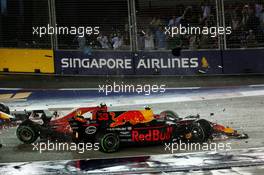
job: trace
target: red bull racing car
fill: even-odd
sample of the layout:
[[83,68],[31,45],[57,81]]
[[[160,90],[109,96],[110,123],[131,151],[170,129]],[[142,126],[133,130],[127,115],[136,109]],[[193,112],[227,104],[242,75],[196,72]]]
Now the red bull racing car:
[[[107,105],[101,105],[96,107],[84,107],[76,109],[64,117],[58,117],[56,112],[52,114],[48,111],[40,110],[31,111],[28,115],[27,119],[22,122],[17,129],[17,137],[23,142],[29,144],[35,142],[39,136],[49,138],[56,136],[66,135],[71,136],[73,142],[90,142],[99,143],[100,150],[104,152],[114,152],[118,150],[121,144],[129,143],[138,144],[147,144],[169,142],[176,139],[177,140],[193,142],[205,142],[214,137],[214,134],[224,134],[230,137],[241,138],[245,138],[248,136],[244,134],[239,134],[236,130],[202,119],[198,116],[189,116],[181,119],[177,114],[171,111],[165,111],[158,114],[154,114],[151,108],[147,107],[143,110],[117,111],[109,111]],[[37,117],[43,122],[37,122],[31,119]]]

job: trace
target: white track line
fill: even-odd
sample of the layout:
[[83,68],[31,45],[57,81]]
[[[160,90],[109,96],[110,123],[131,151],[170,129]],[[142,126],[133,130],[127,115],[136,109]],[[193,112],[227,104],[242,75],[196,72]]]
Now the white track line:
[[0,90],[23,90],[23,88],[0,88]]
[[171,93],[167,94],[150,96],[129,96],[110,97],[112,96],[106,97],[98,97],[100,98],[95,97],[86,99],[76,99],[78,98],[69,99],[49,100],[49,99],[41,101],[41,102],[24,104],[23,107],[18,105],[14,107],[11,101],[10,107],[17,110],[28,108],[28,107],[36,109],[57,108],[74,108],[84,106],[96,106],[103,102],[109,105],[116,106],[121,106],[142,105],[146,105],[166,103],[188,102],[193,101],[204,101],[209,100],[226,99],[246,97],[264,96],[264,88],[257,90],[245,90],[240,89],[224,92],[214,92],[210,91],[209,93],[204,92],[202,93],[192,93],[184,95],[175,94]]
[[258,85],[249,85],[249,87],[264,87],[264,84],[260,84]]
[[248,97],[246,96],[260,96],[264,95],[264,90],[256,90],[252,91],[243,91],[239,92],[243,95],[242,96]]

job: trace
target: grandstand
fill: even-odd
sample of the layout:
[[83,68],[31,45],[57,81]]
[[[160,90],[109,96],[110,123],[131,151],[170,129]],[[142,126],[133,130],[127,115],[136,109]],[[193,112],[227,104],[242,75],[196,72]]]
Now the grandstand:
[[[0,7],[0,48],[33,49],[47,49],[55,52],[60,51],[80,51],[87,55],[91,55],[91,52],[120,52],[125,52],[129,54],[136,52],[143,52],[147,54],[155,52],[170,53],[173,48],[181,48],[183,52],[218,51],[222,63],[221,66],[225,63],[224,52],[228,50],[261,50],[264,46],[264,2],[261,0],[171,0],[114,0],[110,2],[106,0],[37,0],[1,0]],[[229,35],[225,34],[214,37],[207,35],[179,35],[172,37],[164,34],[164,27],[169,26],[179,26],[179,25],[199,27],[218,27],[222,26],[226,27],[230,26],[233,32]],[[98,27],[100,30],[100,34],[94,35],[85,35],[81,37],[77,34],[59,35],[50,35],[46,34],[41,37],[32,34],[32,27],[40,27],[48,25],[55,27],[73,27],[83,26]],[[230,73],[261,73],[257,70],[251,70],[256,64],[249,67],[242,67],[240,72],[226,72]],[[10,71],[10,69],[2,67],[3,71]],[[223,69],[221,72],[226,73]]]

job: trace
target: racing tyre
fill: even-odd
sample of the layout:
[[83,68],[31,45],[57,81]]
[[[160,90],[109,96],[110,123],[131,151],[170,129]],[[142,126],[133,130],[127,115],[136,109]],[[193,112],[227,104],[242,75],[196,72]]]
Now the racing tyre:
[[119,149],[120,144],[120,140],[117,134],[113,132],[109,132],[111,133],[100,133],[97,135],[96,136],[96,142],[100,143],[99,144],[99,147],[102,152],[110,153],[115,152]]
[[1,103],[0,104],[0,111],[1,111],[7,114],[10,114],[10,110],[9,107]]
[[38,132],[33,129],[32,127],[23,125],[21,127],[20,125],[17,129],[16,133],[19,140],[27,144],[30,144],[36,141],[39,136]]
[[191,140],[193,142],[204,142],[208,141],[209,137],[210,139],[212,135],[212,131],[213,131],[211,126],[209,122],[203,119],[201,120],[199,120],[193,123],[190,129],[191,135],[192,135]]

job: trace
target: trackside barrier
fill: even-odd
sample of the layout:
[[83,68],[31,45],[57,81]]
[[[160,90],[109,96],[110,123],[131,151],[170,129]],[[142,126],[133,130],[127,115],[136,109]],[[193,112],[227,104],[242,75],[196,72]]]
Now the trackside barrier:
[[118,51],[93,51],[90,55],[86,55],[79,51],[60,51],[44,50],[22,49],[0,49],[0,72],[45,73],[55,73],[61,75],[185,75],[208,74],[234,74],[257,73],[264,73],[264,49],[231,50],[217,51],[219,50],[203,51],[183,51],[179,57],[175,57],[169,52],[164,51],[142,52],[134,53],[127,51],[120,52]]
[[201,73],[212,74],[222,74],[222,63],[220,51],[200,51],[192,52],[190,51],[182,52],[181,56],[177,57],[173,56],[170,52],[143,52],[133,53],[129,52],[103,51],[104,52],[95,51],[88,55],[78,51],[55,51],[55,70],[56,74],[63,74],[67,75],[71,74],[76,75],[142,75],[192,75]]
[[13,72],[32,73],[54,73],[54,55],[52,50],[22,49],[0,49],[0,71],[7,72]]
[[132,52],[101,51],[95,51],[90,54],[92,55],[86,55],[79,51],[55,51],[55,70],[56,74],[75,75],[131,75],[135,74],[134,71],[134,63],[132,57]]
[[255,73],[264,73],[264,49],[248,49],[246,50],[227,50],[223,51],[223,60],[224,74],[236,74]]
[[135,59],[135,70],[136,74],[141,75],[180,75],[185,75],[208,74],[222,74],[222,63],[220,51],[183,51],[179,57],[174,56],[169,52],[141,52],[136,56],[132,59]]

